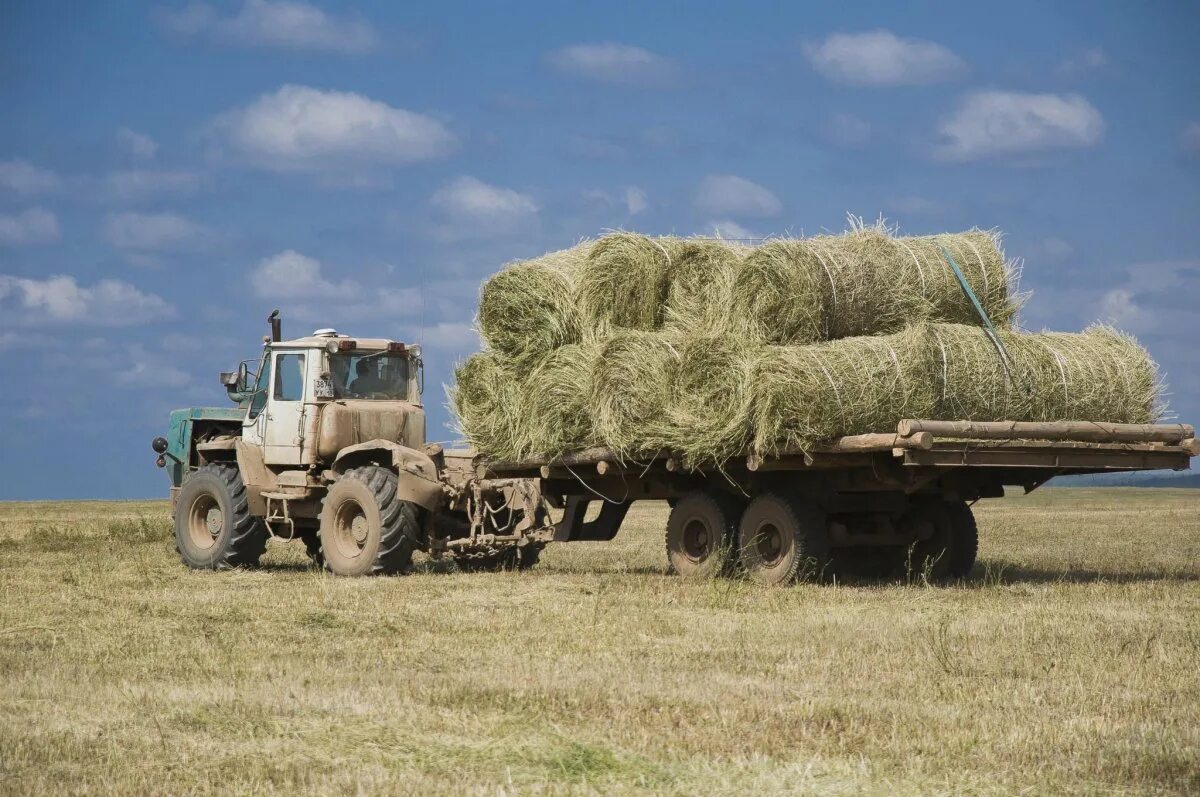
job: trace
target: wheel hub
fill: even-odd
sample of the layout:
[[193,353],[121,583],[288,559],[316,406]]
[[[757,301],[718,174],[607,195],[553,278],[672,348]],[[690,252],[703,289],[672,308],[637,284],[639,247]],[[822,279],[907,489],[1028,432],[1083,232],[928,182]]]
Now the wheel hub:
[[367,518],[361,506],[353,501],[347,501],[338,509],[335,519],[335,529],[336,543],[339,553],[349,559],[361,555],[366,546],[369,533],[369,526]]
[[710,535],[708,526],[702,521],[698,519],[693,519],[684,526],[682,544],[685,555],[694,562],[705,560],[710,553],[709,547]]
[[783,535],[779,528],[772,524],[766,523],[761,526],[756,535],[756,549],[763,562],[767,564],[773,564],[779,560],[783,552]]
[[224,529],[224,514],[217,500],[213,495],[205,493],[196,496],[187,511],[187,530],[189,539],[194,546],[201,550],[207,550],[213,548]]

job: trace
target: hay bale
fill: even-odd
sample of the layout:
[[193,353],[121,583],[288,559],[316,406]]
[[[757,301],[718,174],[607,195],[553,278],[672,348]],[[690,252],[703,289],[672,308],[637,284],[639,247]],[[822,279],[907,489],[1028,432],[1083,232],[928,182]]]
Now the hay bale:
[[517,366],[530,367],[557,347],[582,341],[585,331],[575,288],[576,279],[593,245],[589,241],[580,245],[509,265],[486,281],[481,291],[477,320],[480,333],[490,348],[504,355]]
[[725,330],[746,337],[736,316],[731,311],[733,290],[743,258],[752,251],[751,247],[715,239],[689,238],[687,245],[679,247],[668,276],[668,285],[664,308],[663,328],[680,335],[699,334],[709,336],[716,331]]
[[528,443],[527,455],[553,457],[569,451],[598,444],[589,405],[593,364],[600,348],[598,343],[565,345],[555,350],[535,367],[524,381],[520,423],[523,430],[519,437]]
[[1156,364],[1134,339],[1106,326],[1094,326],[1082,333],[1051,333],[1023,334],[1003,331],[999,335],[1009,361],[1007,370],[984,330],[967,325],[934,325],[930,327],[932,377],[938,388],[934,419],[996,421],[1005,420],[1041,421],[1084,420],[1121,423],[1152,423],[1160,418],[1164,409],[1159,402],[1161,385]]
[[650,331],[662,328],[670,313],[678,325],[689,326],[699,312],[728,305],[725,297],[742,249],[718,239],[665,236],[655,237],[621,232],[603,236],[593,247],[579,276],[578,293],[585,320],[601,334],[607,329],[632,329]]
[[744,259],[732,293],[733,311],[758,338],[775,344],[799,344],[864,335],[891,334],[911,324],[926,322],[979,323],[978,317],[941,252],[943,246],[951,253],[994,324],[1001,328],[1011,324],[1018,306],[1009,293],[1013,272],[999,247],[998,235],[977,229],[965,233],[903,238],[894,236],[881,226],[857,228],[839,236],[820,236],[801,240],[783,239],[766,243]]
[[830,337],[895,331],[909,323],[922,321],[944,323],[980,324],[979,318],[944,256],[942,248],[949,252],[995,327],[1008,328],[1018,308],[1009,291],[1014,272],[1005,259],[997,233],[977,229],[961,233],[911,237],[896,237],[880,225],[866,227],[860,226],[840,236],[815,238],[813,243],[820,247],[827,264],[833,269],[840,296],[833,297],[827,311]]
[[666,414],[671,400],[671,384],[680,357],[671,337],[665,334],[633,330],[617,331],[603,343],[593,365],[589,405],[597,437],[619,454],[625,456],[670,447],[677,436]]
[[498,460],[512,460],[521,458],[530,447],[520,428],[521,409],[520,405],[521,391],[520,380],[502,366],[500,357],[490,352],[480,352],[472,355],[455,367],[455,385],[447,389],[459,434],[480,452]]
[[749,444],[752,432],[752,397],[753,367],[757,350],[743,339],[729,334],[711,333],[687,338],[678,346],[679,359],[673,375],[668,416],[671,427],[671,448],[685,455],[689,465],[718,464],[744,452]]
[[808,449],[817,442],[842,435],[894,430],[900,419],[929,417],[934,407],[934,392],[929,376],[931,369],[926,331],[918,326],[888,336],[862,336],[804,346],[765,346],[754,360],[752,377],[754,448],[761,453],[775,453],[786,448]]
[[795,239],[778,239],[769,241],[756,248],[743,259],[731,289],[731,313],[754,339],[777,344],[808,344],[823,338],[826,325],[824,310],[827,303],[825,296],[828,290],[819,260],[808,241]]

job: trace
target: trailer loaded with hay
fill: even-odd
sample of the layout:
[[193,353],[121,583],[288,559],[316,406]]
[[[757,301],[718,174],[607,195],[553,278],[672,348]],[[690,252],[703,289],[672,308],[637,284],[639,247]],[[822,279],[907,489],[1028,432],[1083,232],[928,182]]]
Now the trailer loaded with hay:
[[753,247],[714,239],[613,234],[503,269],[483,285],[477,322],[486,347],[460,364],[449,395],[469,451],[444,452],[478,483],[523,483],[536,497],[538,521],[486,532],[484,519],[513,512],[511,501],[478,501],[470,533],[491,546],[542,545],[549,541],[612,540],[635,500],[667,500],[672,506],[665,534],[669,567],[681,575],[741,573],[761,583],[782,584],[804,579],[913,573],[933,579],[964,577],[974,565],[978,541],[971,505],[1015,487],[1031,492],[1056,475],[1185,468],[1200,450],[1190,425],[1165,422],[1158,368],[1138,342],[1112,328],[1097,325],[1079,333],[1021,331],[1014,269],[990,230],[905,238],[881,226],[856,225],[845,234],[765,241]]
[[450,397],[470,449],[446,450],[425,440],[423,359],[419,345],[321,330],[285,341],[276,310],[261,358],[220,378],[236,408],[186,408],[172,412],[169,432],[151,443],[170,479],[176,546],[185,565],[202,570],[254,565],[271,537],[302,541],[314,563],[345,576],[404,572],[418,549],[471,570],[530,568],[550,541],[612,540],[635,500],[668,500],[666,546],[670,568],[681,575],[742,573],[762,583],[905,573],[932,579],[964,577],[974,564],[978,542],[971,504],[1015,486],[1032,491],[1057,474],[1186,468],[1198,449],[1192,426],[1163,423],[1159,375],[1149,356],[1132,338],[1100,325],[1078,333],[1021,331],[1012,269],[989,231],[904,239],[883,228],[857,227],[844,235],[774,240],[748,247],[719,240],[615,234],[503,269],[483,286],[477,320],[486,348],[459,364]]

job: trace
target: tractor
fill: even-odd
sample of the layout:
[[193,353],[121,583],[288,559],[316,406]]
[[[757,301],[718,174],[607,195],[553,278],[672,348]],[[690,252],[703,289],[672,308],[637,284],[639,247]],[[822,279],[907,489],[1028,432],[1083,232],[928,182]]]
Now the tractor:
[[463,570],[524,569],[533,565],[551,535],[537,479],[476,479],[470,451],[450,451],[426,442],[426,418],[422,403],[423,369],[420,346],[385,339],[352,337],[322,328],[308,336],[283,341],[278,309],[270,315],[261,359],[243,361],[237,369],[219,377],[235,407],[178,409],[171,413],[168,435],[153,439],[152,447],[170,478],[175,543],[181,560],[195,570],[257,566],[270,538],[302,541],[312,562],[342,577],[405,572],[418,549],[439,557],[450,554]]

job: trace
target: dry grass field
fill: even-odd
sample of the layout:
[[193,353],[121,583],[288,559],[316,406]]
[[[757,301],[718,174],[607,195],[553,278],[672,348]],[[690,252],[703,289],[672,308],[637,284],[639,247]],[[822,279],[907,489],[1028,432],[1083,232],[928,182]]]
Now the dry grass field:
[[661,540],[665,506],[636,509],[616,543],[553,546],[529,573],[462,575],[449,566],[425,561],[410,577],[340,580],[307,569],[295,547],[273,544],[260,571],[189,573],[175,559],[162,502],[0,504],[0,793],[478,793],[1183,794],[1200,792],[1200,490],[1045,489],[1032,495],[980,503],[981,559],[971,580],[945,588],[902,583],[764,589],[734,579],[690,583],[666,575]]

